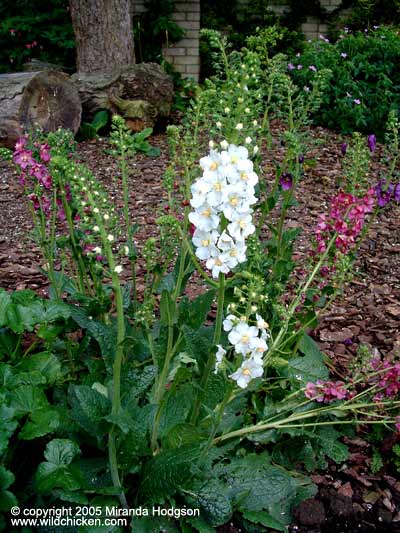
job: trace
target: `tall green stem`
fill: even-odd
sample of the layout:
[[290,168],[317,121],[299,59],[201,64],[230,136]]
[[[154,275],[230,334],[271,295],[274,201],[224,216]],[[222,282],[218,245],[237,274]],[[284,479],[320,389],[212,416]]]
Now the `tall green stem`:
[[[204,369],[200,384],[200,390],[198,391],[196,400],[193,409],[191,419],[191,423],[195,423],[199,414],[202,398],[215,363],[215,355],[213,351],[209,356]],[[214,332],[213,345],[214,347],[219,343],[221,335],[223,316],[225,289],[225,275],[221,273],[219,275],[219,284],[217,306],[217,313]]]

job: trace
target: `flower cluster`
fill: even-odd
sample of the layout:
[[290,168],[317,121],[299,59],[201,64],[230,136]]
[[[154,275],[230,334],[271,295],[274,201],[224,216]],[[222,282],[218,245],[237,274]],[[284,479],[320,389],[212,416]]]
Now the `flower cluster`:
[[400,202],[400,181],[396,184],[384,180],[380,180],[378,184],[376,185],[374,190],[377,198],[377,202],[380,207],[385,207],[393,198],[396,202]]
[[320,220],[317,226],[316,235],[317,246],[316,253],[324,253],[327,247],[327,243],[335,232],[337,235],[335,241],[335,245],[338,250],[345,254],[355,245],[355,239],[360,233],[363,227],[366,215],[372,212],[374,204],[374,189],[370,189],[363,197],[357,197],[351,194],[341,191],[332,199],[330,207],[329,215],[320,215]]
[[316,383],[310,382],[306,384],[305,392],[304,393],[307,398],[323,403],[330,403],[336,400],[341,400],[349,398],[349,393],[347,389],[346,391],[345,384],[341,381],[327,381],[317,380]]
[[379,359],[375,358],[371,360],[371,366],[373,370],[381,372],[377,380],[377,383],[381,391],[374,396],[374,400],[379,402],[386,398],[393,398],[400,394],[400,361],[394,364],[386,360],[382,362]]
[[[252,379],[263,376],[263,357],[268,348],[267,341],[269,335],[266,330],[267,325],[260,315],[256,314],[256,325],[250,325],[246,317],[239,318],[230,313],[223,322],[223,327],[225,331],[229,332],[228,339],[233,346],[236,354],[242,357],[242,362],[239,368],[229,376],[237,383],[240,388],[246,389]],[[216,371],[218,368],[226,352],[220,345],[216,355]]]
[[258,177],[253,168],[253,164],[245,147],[221,141],[222,152],[211,149],[210,154],[199,161],[204,174],[191,186],[192,197],[190,203],[195,210],[189,214],[189,220],[195,227],[192,239],[196,249],[196,256],[201,260],[205,260],[207,268],[212,271],[212,275],[215,279],[221,273],[227,274],[239,264],[246,261],[246,238],[256,231],[252,221],[252,205],[256,204],[255,186],[258,182]]

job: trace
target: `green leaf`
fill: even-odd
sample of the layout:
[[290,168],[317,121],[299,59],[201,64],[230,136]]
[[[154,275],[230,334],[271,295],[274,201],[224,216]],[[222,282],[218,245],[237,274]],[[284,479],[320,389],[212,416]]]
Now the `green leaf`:
[[201,451],[200,447],[191,445],[193,444],[170,450],[163,450],[146,464],[143,472],[142,483],[140,487],[140,493],[151,501],[156,501],[161,498],[166,498],[173,495],[177,491],[179,486],[183,485],[191,476],[191,466],[199,459]]
[[83,429],[91,435],[99,438],[107,432],[108,426],[104,419],[109,413],[111,409],[110,401],[97,391],[86,385],[71,385],[69,388],[69,398],[72,409],[71,416]]
[[194,359],[199,363],[199,367],[203,365],[207,362],[209,355],[214,348],[210,340],[208,335],[210,328],[206,328],[204,327],[196,331],[189,327],[185,325],[181,328],[186,346],[186,350],[190,355]]
[[286,531],[287,529],[284,523],[280,522],[271,516],[267,513],[262,511],[243,511],[243,517],[251,522],[261,524],[266,527],[271,528],[278,531]]
[[20,417],[38,410],[47,409],[49,404],[43,390],[37,388],[31,385],[24,385],[17,388],[16,390],[12,392],[11,401],[11,406],[15,411],[16,416]]
[[11,302],[11,298],[9,294],[3,289],[0,289],[0,327],[3,326],[7,325],[6,311]]
[[161,324],[165,325],[174,324],[177,322],[177,318],[176,305],[175,301],[174,301],[167,290],[163,290],[161,296],[160,306]]
[[197,330],[204,322],[211,308],[211,306],[215,297],[215,290],[212,289],[197,297],[195,300],[191,301],[186,297],[183,298],[179,306],[179,324],[187,324],[191,329]]
[[55,383],[58,379],[62,378],[61,364],[55,355],[47,352],[42,352],[31,355],[27,358],[23,359],[16,369],[28,372],[38,372],[45,377],[45,381],[50,385]]
[[0,465],[0,512],[5,512],[9,511],[11,507],[16,506],[18,502],[15,497],[8,489],[14,482],[14,475],[9,471],[4,468],[4,466]]
[[101,128],[105,127],[108,123],[109,118],[109,114],[107,110],[100,110],[95,114],[91,124],[94,129],[97,133]]
[[[8,407],[3,403],[0,407],[0,455],[1,457],[8,445],[9,439],[13,434],[19,423],[14,419],[15,411],[12,407]],[[1,402],[1,396],[0,399]]]
[[231,517],[233,512],[231,503],[225,492],[225,487],[221,482],[215,479],[211,479],[197,488],[190,488],[190,498],[186,497],[191,506],[200,507],[200,516],[208,523],[215,527],[225,524]]
[[80,450],[78,445],[74,442],[68,439],[54,439],[48,443],[44,455],[47,461],[57,466],[64,465],[69,465],[73,460],[76,456],[80,454]]
[[191,443],[197,443],[201,440],[205,440],[205,437],[196,426],[188,423],[181,423],[174,426],[168,433],[165,439],[166,444],[170,448],[178,448]]
[[74,468],[71,463],[76,456],[80,454],[80,450],[76,443],[67,439],[55,439],[48,443],[44,454],[47,461],[40,464],[36,473],[35,480],[36,487],[39,492],[50,492],[56,488],[60,488],[69,491],[79,490],[82,486],[83,480],[82,476],[78,468]]
[[54,431],[58,428],[60,422],[59,417],[59,413],[53,409],[36,410],[32,413],[29,419],[25,424],[19,434],[19,438],[26,440],[31,440],[45,435]]

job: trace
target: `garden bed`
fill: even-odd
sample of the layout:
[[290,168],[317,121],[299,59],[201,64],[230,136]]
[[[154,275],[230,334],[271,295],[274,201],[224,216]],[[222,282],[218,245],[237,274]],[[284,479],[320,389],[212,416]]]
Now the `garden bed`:
[[[360,250],[360,258],[355,264],[354,278],[345,285],[344,293],[321,318],[318,328],[311,333],[323,352],[331,358],[331,373],[338,379],[343,379],[359,345],[367,345],[373,353],[377,351],[389,357],[400,349],[400,224],[400,206],[393,205],[380,212]],[[291,531],[315,532],[320,531],[381,531],[380,527],[388,531],[400,531],[400,485],[391,472],[382,471],[376,475],[371,475],[372,446],[360,436],[348,440],[351,458],[340,469],[332,464],[327,472],[315,472],[312,480],[320,487],[317,499],[305,501],[295,513],[295,524]],[[11,164],[0,162],[0,272],[1,286],[10,290],[32,288],[45,296],[47,281],[40,271],[42,259],[39,252],[28,237],[31,225],[26,198],[18,183],[17,175]],[[341,138],[329,131],[318,128],[310,133],[316,139],[322,139],[306,157],[303,180],[298,186],[297,198],[299,203],[289,213],[287,228],[305,228],[296,245],[295,256],[300,262],[306,259],[318,216],[326,207],[330,198],[338,188],[342,175],[340,148]],[[146,238],[157,234],[156,217],[164,211],[165,193],[161,181],[168,162],[166,135],[157,133],[151,142],[162,150],[160,158],[149,158],[141,154],[130,160],[130,207],[133,218],[140,226],[135,238],[140,249]],[[121,188],[117,182],[118,170],[113,157],[105,153],[109,142],[104,139],[80,143],[78,147],[78,159],[89,167],[97,178],[106,186],[117,206],[122,206]],[[271,151],[264,149],[263,164],[266,176],[272,175],[272,160],[281,158],[282,147],[276,144]],[[187,287],[187,293],[192,296],[202,291],[201,281],[197,278]],[[371,186],[379,179],[379,163],[372,163],[375,174]],[[395,436],[389,441],[381,443],[383,454],[394,442]],[[142,270],[139,262],[138,289],[140,295]],[[379,146],[372,158],[378,162],[380,151]]]

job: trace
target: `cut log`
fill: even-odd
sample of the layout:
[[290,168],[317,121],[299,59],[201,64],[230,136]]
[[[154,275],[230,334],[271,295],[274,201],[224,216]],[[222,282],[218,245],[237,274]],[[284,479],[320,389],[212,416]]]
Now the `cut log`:
[[113,113],[117,113],[125,118],[128,126],[135,131],[139,131],[147,127],[153,127],[158,118],[164,118],[168,116],[171,110],[174,90],[172,78],[164,71],[160,65],[153,63],[143,63],[130,66],[121,72],[116,72],[111,76],[107,74],[86,75],[78,74],[73,75],[72,79],[77,85],[83,108],[83,119],[89,123],[93,118],[96,112],[102,109],[106,109]]
[[56,71],[45,71],[43,72],[25,72],[0,75],[0,144],[11,148],[20,135],[38,126],[47,132],[56,131],[59,127],[71,130],[76,133],[80,127],[82,108],[77,89],[66,74]]

